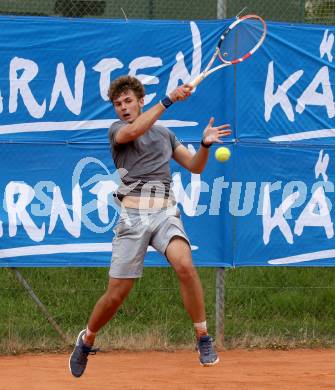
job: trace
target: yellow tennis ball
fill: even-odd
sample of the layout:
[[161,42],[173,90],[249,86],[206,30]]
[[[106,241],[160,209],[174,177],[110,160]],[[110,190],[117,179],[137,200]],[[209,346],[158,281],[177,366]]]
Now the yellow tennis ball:
[[219,147],[215,152],[215,156],[216,160],[220,161],[221,162],[227,161],[230,158],[231,154],[230,150],[226,147]]

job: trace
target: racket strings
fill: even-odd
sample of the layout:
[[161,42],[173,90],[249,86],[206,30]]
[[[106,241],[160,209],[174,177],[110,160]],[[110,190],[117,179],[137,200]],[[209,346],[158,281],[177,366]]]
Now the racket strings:
[[227,62],[231,62],[241,58],[254,49],[259,43],[263,38],[265,33],[263,24],[260,19],[253,18],[249,18],[244,20],[239,23],[226,34],[224,35],[224,39],[221,44],[220,49],[220,57],[222,61]]

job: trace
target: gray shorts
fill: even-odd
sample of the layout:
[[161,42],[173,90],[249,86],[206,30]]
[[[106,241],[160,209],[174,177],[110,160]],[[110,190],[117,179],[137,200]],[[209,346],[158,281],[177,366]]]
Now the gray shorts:
[[112,259],[109,276],[115,278],[138,278],[142,276],[144,259],[148,246],[150,245],[164,255],[167,247],[171,239],[175,236],[179,236],[183,238],[190,244],[182,224],[179,208],[176,206],[163,209],[147,209],[143,210],[128,208],[122,208],[119,220],[114,230],[115,235],[112,246]]

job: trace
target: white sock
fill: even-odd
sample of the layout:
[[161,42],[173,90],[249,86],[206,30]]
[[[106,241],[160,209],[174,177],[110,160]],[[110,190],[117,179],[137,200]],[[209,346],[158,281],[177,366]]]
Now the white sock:
[[96,332],[91,331],[87,326],[86,331],[86,335],[89,337],[94,336],[95,337],[96,336]]
[[208,322],[204,321],[199,323],[194,323],[194,327],[197,334],[207,334],[207,323]]
[[96,333],[91,331],[87,326],[86,331],[85,336],[84,334],[82,338],[84,343],[85,344],[91,346],[92,343],[88,343],[85,339],[88,335],[88,337],[92,337],[93,336],[95,338]]

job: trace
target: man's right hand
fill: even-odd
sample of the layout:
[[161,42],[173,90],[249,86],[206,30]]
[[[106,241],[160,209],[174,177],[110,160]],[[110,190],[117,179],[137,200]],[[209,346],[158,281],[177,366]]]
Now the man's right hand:
[[173,103],[174,102],[181,100],[186,100],[191,94],[192,87],[190,85],[186,84],[185,84],[178,87],[171,92],[169,93],[169,97]]

